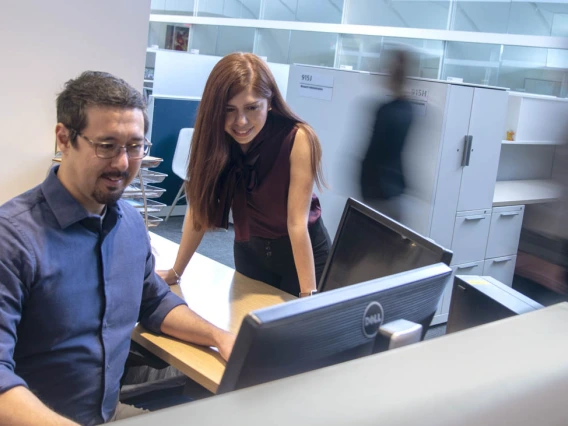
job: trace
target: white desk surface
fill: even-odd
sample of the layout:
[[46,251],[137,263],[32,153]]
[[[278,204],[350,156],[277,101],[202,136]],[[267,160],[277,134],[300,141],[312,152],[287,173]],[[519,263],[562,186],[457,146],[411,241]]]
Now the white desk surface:
[[308,425],[313,426],[358,425],[437,426],[535,426],[568,424],[568,302],[555,306],[386,352],[303,374],[133,418],[122,422],[123,426],[176,425],[194,424],[202,426],[227,424],[253,426]]
[[[172,286],[172,291],[184,298],[191,309],[204,318],[219,327],[237,334],[243,319],[250,311],[295,299],[296,298],[264,283],[247,278],[231,268],[196,253],[192,258],[182,277],[180,285]],[[225,370],[225,362],[215,350],[202,346],[190,344],[165,335],[156,335],[145,330],[138,325],[133,332],[132,339],[160,358],[167,362],[210,391],[215,393]],[[158,269],[168,269],[173,265],[178,248],[177,244],[153,233],[149,233]]]

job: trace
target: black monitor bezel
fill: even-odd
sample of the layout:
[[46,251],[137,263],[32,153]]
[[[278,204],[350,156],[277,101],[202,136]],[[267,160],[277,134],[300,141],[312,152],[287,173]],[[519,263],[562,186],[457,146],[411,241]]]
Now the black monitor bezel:
[[328,275],[331,263],[334,257],[340,235],[343,230],[346,219],[351,209],[357,211],[419,245],[424,247],[440,255],[440,262],[450,266],[453,252],[443,247],[391,218],[352,198],[348,198],[329,254],[318,285],[318,292],[322,292],[326,291],[324,284]]

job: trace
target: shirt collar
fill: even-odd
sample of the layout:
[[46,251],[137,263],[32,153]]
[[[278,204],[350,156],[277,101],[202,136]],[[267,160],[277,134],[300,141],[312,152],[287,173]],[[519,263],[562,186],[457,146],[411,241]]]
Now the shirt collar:
[[[46,200],[61,228],[64,229],[78,222],[88,218],[97,218],[100,222],[100,216],[89,213],[71,194],[61,183],[57,176],[59,164],[50,170],[47,177],[41,185],[42,192]],[[107,206],[105,214],[113,216],[121,216],[120,208],[116,202]]]

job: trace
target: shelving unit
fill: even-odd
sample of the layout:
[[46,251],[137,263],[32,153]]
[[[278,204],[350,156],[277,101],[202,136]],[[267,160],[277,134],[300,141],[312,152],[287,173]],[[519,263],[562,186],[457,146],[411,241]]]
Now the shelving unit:
[[166,205],[153,200],[160,197],[166,190],[148,184],[151,183],[161,183],[168,175],[163,173],[154,172],[149,169],[156,167],[164,160],[160,158],[147,155],[143,160],[137,176],[129,186],[124,191],[122,198],[139,211],[143,215],[145,224],[147,229],[158,225],[163,219],[149,213],[159,213]]
[[566,133],[565,123],[568,116],[568,101],[565,99],[556,98],[548,96],[532,95],[516,92],[510,92],[509,99],[509,104],[505,131],[515,131],[515,140],[511,144],[522,144],[557,145],[565,143]]
[[568,116],[568,104],[565,100],[552,97],[510,92],[506,126],[505,131],[515,131],[515,141],[503,140],[498,175],[494,193],[493,206],[504,206],[524,204],[536,204],[552,202],[558,200],[562,195],[562,188],[555,177],[555,165],[559,147],[565,143],[567,129],[565,123]]
[[502,206],[521,205],[551,202],[559,199],[562,193],[562,186],[551,180],[512,180],[510,181],[500,181],[496,182],[493,203],[493,207]]
[[[502,140],[498,174],[493,200],[493,214],[497,213],[501,215],[495,222],[495,231],[499,232],[493,238],[494,244],[509,244],[506,257],[502,258],[488,254],[492,263],[487,263],[484,272],[510,285],[517,270],[516,265],[519,246],[523,247],[521,240],[524,230],[540,235],[559,236],[559,230],[565,228],[562,213],[558,211],[564,197],[564,188],[561,183],[566,155],[564,144],[567,136],[566,117],[568,117],[568,104],[565,100],[547,96],[533,95],[511,92],[509,96],[509,102],[505,132],[514,131],[514,141]],[[526,256],[526,243],[525,248],[521,250],[519,256]],[[500,232],[508,227],[508,231]]]

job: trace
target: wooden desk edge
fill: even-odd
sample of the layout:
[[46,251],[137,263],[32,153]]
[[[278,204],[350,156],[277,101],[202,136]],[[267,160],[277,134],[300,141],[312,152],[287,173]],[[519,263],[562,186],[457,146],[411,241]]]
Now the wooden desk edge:
[[[195,382],[215,394],[216,394],[219,385],[202,373],[192,368],[188,368],[186,364],[178,360],[170,354],[164,349],[154,343],[145,337],[144,334],[155,335],[142,327],[139,324],[133,331],[131,337],[134,341],[170,365],[174,367]],[[189,345],[193,344],[187,343]]]
[[[216,393],[224,372],[225,363],[219,354],[199,345],[182,342],[165,335],[161,336],[156,335],[137,325],[131,335],[132,340],[177,369],[194,381],[210,391]],[[257,294],[262,298],[264,294],[268,294],[268,303],[255,303],[242,312],[244,317],[249,311],[278,304],[297,298],[259,281],[255,281],[240,274],[230,267],[221,264],[211,259],[196,253],[190,265],[183,275],[182,280],[187,279],[192,273],[197,264],[202,263],[208,271],[213,268],[221,271],[222,280],[228,280],[223,284],[229,286],[229,294],[240,297],[244,294]],[[179,354],[175,351],[171,352],[163,346],[161,338],[172,339],[182,344],[203,352],[203,361],[208,362],[214,367],[210,369],[199,362],[200,354],[193,354],[196,358],[191,358],[191,362],[184,362],[184,349]],[[153,250],[157,260],[161,256],[166,256],[170,253],[177,253],[178,244],[150,232]],[[182,289],[184,282],[180,285],[175,285],[170,287],[175,294],[185,299]],[[217,324],[223,329],[236,332],[241,324],[233,329]],[[204,319],[209,320],[208,315],[201,313]],[[195,308],[189,303],[190,310]],[[159,340],[153,337],[159,337]]]

